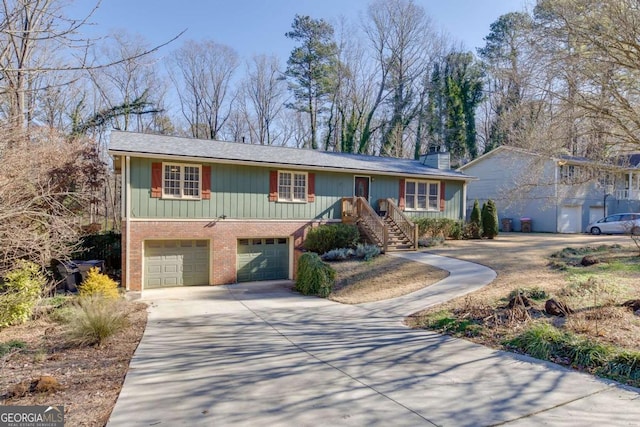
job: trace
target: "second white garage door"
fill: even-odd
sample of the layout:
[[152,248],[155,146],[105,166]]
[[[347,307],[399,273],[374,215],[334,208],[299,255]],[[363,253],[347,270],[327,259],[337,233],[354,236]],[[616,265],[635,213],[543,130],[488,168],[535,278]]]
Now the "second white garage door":
[[207,240],[168,240],[164,241],[145,241],[144,276],[144,289],[152,288],[178,286],[203,285],[209,284],[209,246]]

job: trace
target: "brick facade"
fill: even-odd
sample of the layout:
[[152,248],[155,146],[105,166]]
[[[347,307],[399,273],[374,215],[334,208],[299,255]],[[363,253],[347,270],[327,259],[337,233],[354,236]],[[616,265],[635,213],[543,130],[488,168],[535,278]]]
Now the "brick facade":
[[[129,291],[141,291],[143,282],[144,244],[145,240],[208,240],[210,253],[209,270],[212,285],[236,283],[237,279],[236,268],[237,240],[241,238],[258,238],[285,237],[293,241],[294,252],[293,263],[294,267],[293,272],[295,278],[297,261],[307,229],[320,224],[320,221],[251,221],[223,220],[210,221],[144,221],[136,220],[130,222],[130,228],[129,265],[127,265],[126,242],[127,235],[125,221],[123,221],[122,239],[123,257],[122,262],[123,270],[122,285]],[[130,269],[129,274],[130,283],[126,283],[126,276],[125,272],[127,267]]]

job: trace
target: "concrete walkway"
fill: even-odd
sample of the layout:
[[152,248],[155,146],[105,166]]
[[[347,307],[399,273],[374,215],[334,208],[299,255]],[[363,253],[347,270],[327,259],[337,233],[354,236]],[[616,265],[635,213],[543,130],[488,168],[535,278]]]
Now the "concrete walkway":
[[151,303],[147,328],[132,363],[108,426],[224,426],[233,425],[262,426],[486,426],[497,425],[520,426],[640,426],[640,392],[540,361],[495,350],[427,331],[407,329],[401,322],[404,315],[484,286],[495,278],[495,272],[479,265],[423,253],[405,253],[398,255],[451,270],[449,278],[410,295],[387,301],[349,306],[290,292],[291,283],[258,283],[215,287],[177,288],[144,292],[144,299]]

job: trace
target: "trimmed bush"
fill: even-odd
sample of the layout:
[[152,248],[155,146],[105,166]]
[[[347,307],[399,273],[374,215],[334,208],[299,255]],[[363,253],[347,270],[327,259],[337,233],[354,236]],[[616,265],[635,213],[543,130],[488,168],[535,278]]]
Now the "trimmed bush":
[[311,228],[307,234],[304,244],[306,250],[319,254],[324,254],[333,249],[342,248],[354,248],[360,239],[360,234],[357,226],[350,224],[334,224],[322,225],[318,227]]
[[411,219],[418,227],[418,232],[420,237],[441,238],[445,239],[448,238],[458,239],[462,237],[462,224],[458,221],[446,218],[435,218],[415,217]]
[[115,301],[99,297],[81,297],[78,303],[74,308],[72,321],[69,324],[69,328],[67,332],[69,343],[76,345],[98,345],[103,343],[110,337],[127,326],[127,321],[126,314],[120,305]]
[[82,283],[79,288],[79,292],[82,297],[100,296],[107,299],[115,299],[119,298],[118,285],[117,283],[106,275],[99,273],[98,269],[94,267],[89,270],[87,277]]
[[499,226],[497,210],[495,204],[492,200],[488,200],[484,205],[481,213],[482,221],[482,235],[488,239],[492,239],[498,235]]
[[298,267],[297,278],[295,286],[296,290],[305,295],[316,295],[325,298],[330,294],[335,281],[335,270],[325,263],[322,260],[316,253],[308,252],[301,255],[298,262]]
[[468,226],[468,231],[471,238],[476,239],[481,239],[482,227],[481,211],[480,209],[478,200],[476,198],[471,212],[470,219]]
[[22,323],[30,319],[34,308],[41,297],[47,281],[39,266],[34,263],[26,261],[18,261],[17,268],[11,271],[6,275],[4,284],[0,285],[0,328],[15,324]]

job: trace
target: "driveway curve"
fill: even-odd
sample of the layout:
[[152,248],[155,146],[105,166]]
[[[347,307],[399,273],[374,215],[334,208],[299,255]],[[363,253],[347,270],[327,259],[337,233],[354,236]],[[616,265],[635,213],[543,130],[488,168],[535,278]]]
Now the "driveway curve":
[[495,279],[495,272],[480,265],[421,252],[395,254],[449,270],[451,274],[443,280],[416,293],[387,301],[350,306],[291,292],[291,282],[241,284],[212,287],[180,288],[146,291],[143,299],[150,303],[148,326],[133,358],[125,382],[108,426],[227,426],[239,425],[262,426],[534,426],[640,425],[640,391],[569,370],[541,361],[495,350],[428,331],[407,329],[400,321],[407,314],[482,287]]

